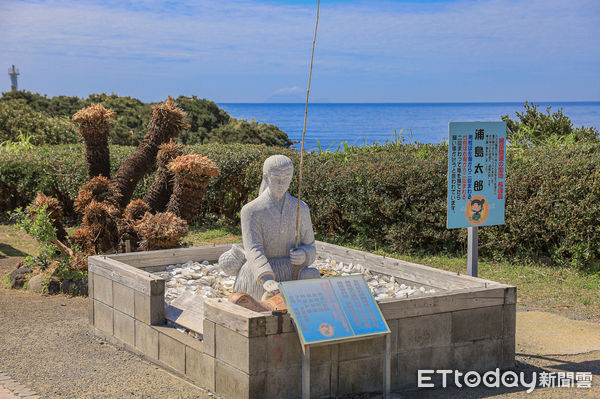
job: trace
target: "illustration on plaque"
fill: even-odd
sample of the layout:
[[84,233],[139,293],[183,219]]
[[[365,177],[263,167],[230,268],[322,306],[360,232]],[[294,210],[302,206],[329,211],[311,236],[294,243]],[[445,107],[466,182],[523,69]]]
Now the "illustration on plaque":
[[489,213],[489,206],[487,202],[485,197],[481,195],[477,195],[472,197],[468,204],[466,208],[466,216],[469,223],[476,226],[481,224],[485,222]]
[[334,329],[332,325],[328,323],[323,323],[319,325],[319,330],[323,336],[324,335],[325,337],[329,337],[333,336],[334,332]]

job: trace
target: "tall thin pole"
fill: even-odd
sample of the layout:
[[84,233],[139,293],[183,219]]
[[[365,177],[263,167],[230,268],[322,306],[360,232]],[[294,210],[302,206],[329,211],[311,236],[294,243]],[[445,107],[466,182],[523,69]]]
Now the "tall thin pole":
[[467,271],[469,276],[478,277],[478,226],[468,227],[468,258]]
[[[298,199],[296,223],[295,249],[298,249],[299,233],[299,219],[301,195],[302,190],[303,172],[303,167],[304,149],[307,120],[307,116],[309,96],[313,65],[315,45],[316,41],[318,24],[319,18],[320,0],[318,0],[316,19],[315,29],[313,41],[311,59],[308,83],[307,90],[304,121],[301,149],[301,155],[299,169],[299,176]],[[294,278],[297,279],[299,267],[295,266]]]

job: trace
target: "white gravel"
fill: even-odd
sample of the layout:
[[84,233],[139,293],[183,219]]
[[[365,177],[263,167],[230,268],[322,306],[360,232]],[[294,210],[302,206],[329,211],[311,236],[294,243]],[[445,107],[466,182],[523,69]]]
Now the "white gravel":
[[[196,262],[191,260],[181,264],[168,266],[164,272],[154,272],[166,280],[165,301],[170,304],[173,300],[187,291],[205,298],[227,298],[231,293],[235,280],[235,276],[229,276],[221,270],[217,264],[212,264],[208,261]],[[363,274],[371,291],[376,300],[392,298],[406,298],[418,293],[424,294],[435,293],[435,289],[427,289],[422,286],[412,286],[396,281],[395,277],[374,272],[358,264],[346,264],[329,259],[322,259],[318,258],[312,266],[317,268],[324,277],[343,276],[354,274]]]

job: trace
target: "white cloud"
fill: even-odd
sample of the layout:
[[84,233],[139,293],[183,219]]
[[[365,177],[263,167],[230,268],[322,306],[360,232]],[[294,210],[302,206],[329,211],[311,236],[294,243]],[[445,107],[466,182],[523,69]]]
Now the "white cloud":
[[[315,15],[314,6],[253,1],[199,1],[170,5],[160,1],[122,2],[114,0],[106,2],[52,1],[44,2],[0,2],[0,51],[5,57],[46,67],[53,62],[62,67],[72,64],[76,74],[84,76],[86,68],[96,73],[99,67],[107,73],[143,74],[161,76],[171,73],[195,74],[199,77],[235,75],[268,79],[278,75],[292,75],[302,82],[307,77]],[[315,59],[315,74],[322,76],[349,74],[356,76],[380,75],[393,77],[414,76],[428,77],[451,72],[469,74],[488,70],[499,74],[531,69],[569,70],[573,64],[598,66],[600,62],[600,4],[597,0],[565,2],[561,0],[502,0],[480,1],[462,0],[457,2],[407,3],[371,1],[362,3],[322,3]],[[277,81],[264,94],[272,93],[285,82]]]
[[274,94],[292,94],[301,93],[305,90],[297,86],[292,86],[294,87],[289,87],[283,88],[276,90]]

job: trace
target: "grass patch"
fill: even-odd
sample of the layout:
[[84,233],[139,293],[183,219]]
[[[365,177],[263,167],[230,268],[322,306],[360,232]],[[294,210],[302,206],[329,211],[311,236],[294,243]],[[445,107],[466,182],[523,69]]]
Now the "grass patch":
[[[519,264],[507,262],[498,262],[485,259],[479,259],[478,268],[478,277],[516,286],[518,303],[534,309],[553,311],[562,311],[584,316],[600,321],[600,273],[587,273],[576,269],[552,267],[535,264]],[[467,260],[466,255],[461,257],[433,256],[425,256],[421,257],[392,254],[385,255],[408,261],[463,274],[467,274]]]
[[6,288],[11,288],[10,273],[7,273],[1,280],[1,284]]
[[34,256],[39,254],[41,246],[36,240],[27,234],[21,231],[16,226],[2,224],[0,227],[0,257],[24,257],[29,255]]
[[184,237],[183,241],[185,245],[190,247],[199,246],[206,246],[227,244],[238,243],[242,242],[241,236],[238,230],[223,228],[210,229],[199,227],[190,227],[188,235]]

